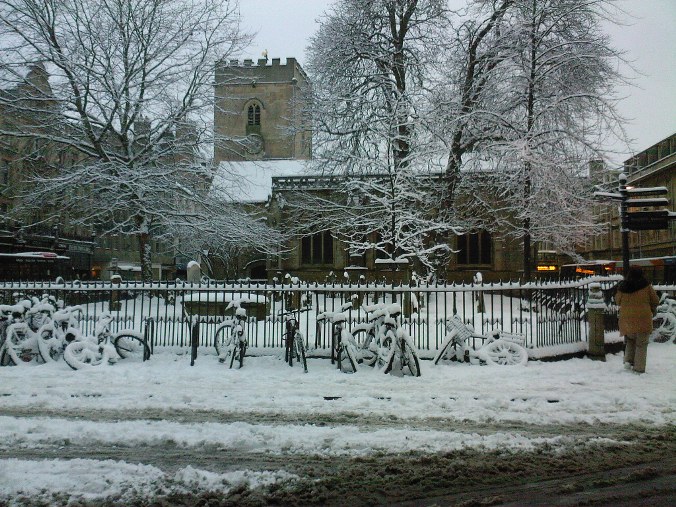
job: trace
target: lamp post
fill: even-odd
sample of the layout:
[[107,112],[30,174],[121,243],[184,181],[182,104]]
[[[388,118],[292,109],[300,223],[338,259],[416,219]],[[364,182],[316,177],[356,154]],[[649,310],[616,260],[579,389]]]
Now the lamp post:
[[629,240],[628,207],[627,201],[628,197],[627,184],[627,177],[625,173],[621,173],[619,176],[619,187],[618,189],[621,196],[620,207],[620,216],[621,224],[620,226],[622,245],[623,272],[626,277],[629,269],[630,260],[629,245]]

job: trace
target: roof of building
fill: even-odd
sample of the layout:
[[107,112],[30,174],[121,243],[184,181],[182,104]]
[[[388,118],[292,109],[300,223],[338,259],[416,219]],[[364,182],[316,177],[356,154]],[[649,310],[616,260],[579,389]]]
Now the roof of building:
[[307,161],[294,159],[277,159],[275,160],[245,161],[238,162],[234,161],[224,161],[219,163],[212,185],[212,190],[221,192],[230,199],[239,202],[265,202],[271,194],[273,177],[292,176],[299,176],[307,173]]

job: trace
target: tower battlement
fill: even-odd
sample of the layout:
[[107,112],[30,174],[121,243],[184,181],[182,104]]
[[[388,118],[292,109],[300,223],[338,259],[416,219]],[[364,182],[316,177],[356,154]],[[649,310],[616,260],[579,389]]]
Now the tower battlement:
[[307,76],[295,58],[288,57],[283,65],[280,58],[274,58],[270,60],[266,58],[262,58],[255,61],[251,59],[238,60],[232,59],[227,61],[223,60],[218,64],[216,73],[217,83],[223,82],[222,80],[227,79],[228,84],[250,84],[254,79],[257,83],[268,82],[289,82],[294,79],[301,82],[308,82]]
[[242,60],[234,59],[229,60],[226,62],[224,61],[220,62],[231,67],[280,67],[289,66],[294,67],[296,64],[296,58],[291,57],[287,57],[285,64],[281,64],[281,58],[275,58],[270,59],[266,58],[259,58],[254,65],[254,59],[246,59]]
[[311,137],[305,112],[311,87],[307,76],[295,58],[287,58],[285,64],[278,58],[262,58],[255,62],[251,59],[239,60],[221,60],[218,64],[215,73],[214,91],[216,103],[214,110],[214,123],[217,134],[225,140],[215,147],[214,157],[217,161],[230,160],[272,159],[276,158],[307,159],[311,157]]

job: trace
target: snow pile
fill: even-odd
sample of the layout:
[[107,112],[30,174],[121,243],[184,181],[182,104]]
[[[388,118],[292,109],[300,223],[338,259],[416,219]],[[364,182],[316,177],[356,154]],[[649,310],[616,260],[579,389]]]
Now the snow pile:
[[[327,359],[309,359],[307,375],[298,367],[290,368],[279,356],[247,357],[241,370],[226,368],[211,351],[202,348],[193,368],[186,349],[162,349],[143,365],[121,362],[113,366],[71,371],[63,361],[37,366],[0,368],[0,452],[9,457],[17,450],[33,455],[49,450],[50,456],[75,455],[86,450],[85,458],[96,457],[99,449],[114,449],[122,455],[164,455],[166,450],[184,449],[186,453],[291,456],[356,457],[408,452],[443,453],[466,449],[520,452],[542,448],[559,449],[628,445],[633,442],[589,437],[590,433],[575,431],[576,425],[619,424],[630,426],[676,424],[676,393],[672,386],[676,370],[676,346],[670,343],[649,344],[647,373],[639,376],[623,368],[621,354],[608,355],[606,363],[581,358],[558,362],[529,361],[528,366],[482,366],[457,363],[434,366],[431,361],[421,361],[422,377],[394,377],[366,367],[350,375],[341,373]],[[153,464],[90,459],[1,459],[0,464],[0,503],[25,497],[59,503],[99,497],[121,503],[137,497],[196,491],[227,491],[236,487],[255,488],[286,481],[304,480],[285,471],[261,472],[246,470],[209,471],[190,467],[165,471]],[[545,425],[553,431],[546,435],[529,433],[533,425]]]
[[40,498],[47,500],[58,498],[67,499],[71,503],[77,499],[90,500],[106,498],[120,503],[140,498],[150,498],[159,494],[165,495],[175,493],[195,493],[201,491],[217,491],[226,493],[231,489],[245,486],[252,489],[281,481],[294,480],[296,476],[283,472],[265,472],[241,471],[219,474],[193,468],[189,466],[170,475],[151,465],[132,464],[111,460],[95,460],[85,459],[32,461],[15,459],[0,460],[0,498],[12,498],[17,502],[23,497],[34,501]]

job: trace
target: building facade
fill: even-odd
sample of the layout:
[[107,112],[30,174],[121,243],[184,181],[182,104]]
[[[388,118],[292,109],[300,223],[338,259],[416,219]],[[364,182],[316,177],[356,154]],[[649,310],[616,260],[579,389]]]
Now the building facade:
[[[48,254],[55,254],[63,265],[56,273],[66,278],[86,278],[90,276],[90,269],[94,248],[94,243],[91,232],[71,225],[67,215],[56,210],[37,210],[15,217],[11,212],[19,205],[22,192],[29,191],[30,177],[36,175],[48,176],[59,169],[74,163],[78,156],[72,149],[50,140],[50,130],[54,125],[50,117],[49,99],[52,95],[47,73],[42,65],[36,65],[26,70],[25,81],[16,87],[0,90],[0,129],[6,132],[15,132],[22,135],[0,135],[0,254],[15,254],[15,257],[4,257],[4,263],[15,262],[19,269],[14,272],[5,271],[5,278],[39,279],[47,277],[54,278],[55,271],[41,268],[41,263],[54,262]],[[32,109],[33,113],[28,116],[25,112],[27,103],[34,101],[40,106]],[[39,252],[45,255],[22,255]],[[12,104],[20,104],[14,109]]]
[[[308,95],[311,85],[305,73],[295,59],[289,57],[283,66],[278,59],[267,59],[221,62],[216,71],[214,122],[217,138],[214,150],[216,167],[227,163],[227,171],[242,174],[242,179],[265,188],[254,198],[243,198],[243,204],[257,210],[270,224],[283,230],[298,229],[298,214],[284,204],[301,194],[329,195],[336,192],[335,177],[308,173],[303,162],[312,160],[312,137],[306,120]],[[309,281],[383,280],[409,283],[414,272],[422,275],[426,270],[414,259],[403,260],[387,258],[374,249],[355,255],[330,229],[292,236],[286,245],[280,246],[279,255],[246,254],[230,261],[228,267],[215,258],[209,264],[214,267],[210,274],[216,278],[227,277],[279,279],[290,276]],[[449,282],[471,282],[479,271],[485,281],[517,279],[522,273],[521,242],[500,237],[485,231],[475,231],[461,236],[450,235],[442,240],[455,252],[437,270],[438,277]]]
[[[620,168],[608,171],[601,165],[592,166],[592,178],[598,183],[611,190],[618,188],[619,174],[624,173],[627,177],[627,186],[643,188],[666,187],[670,211],[676,211],[676,135],[675,133],[626,160]],[[596,236],[587,244],[581,247],[579,252],[586,260],[622,260],[622,241],[620,229],[620,218],[617,203],[611,205],[600,202],[595,211],[597,218],[605,227],[604,232]],[[630,231],[629,238],[630,258],[649,258],[669,256],[676,256],[676,221],[672,220],[667,228],[660,230]],[[637,208],[633,208],[628,211],[642,211]],[[655,208],[644,208],[649,211]]]
[[[83,155],[67,145],[52,141],[59,137],[57,132],[50,132],[62,125],[57,115],[51,116],[49,104],[57,105],[49,84],[49,77],[43,66],[35,65],[27,71],[22,83],[13,88],[0,90],[0,129],[17,135],[0,135],[0,254],[9,254],[2,259],[5,264],[11,262],[21,269],[1,271],[4,279],[54,279],[56,274],[68,280],[110,279],[111,274],[117,273],[128,279],[140,278],[140,271],[138,238],[132,236],[112,235],[95,235],[95,231],[74,225],[72,215],[52,207],[27,211],[16,217],[12,212],[18,208],[22,193],[30,190],[31,178],[36,175],[50,177],[86,160]],[[174,277],[176,270],[172,249],[159,242],[153,242],[153,274],[156,279]],[[36,100],[36,107],[26,107],[26,101]]]

